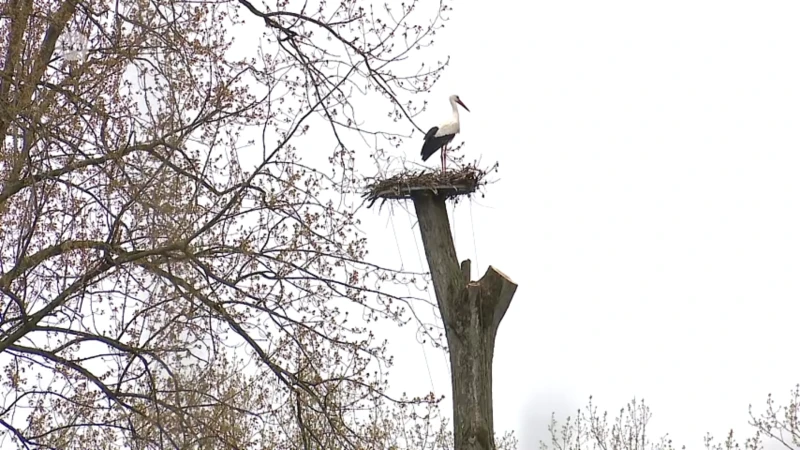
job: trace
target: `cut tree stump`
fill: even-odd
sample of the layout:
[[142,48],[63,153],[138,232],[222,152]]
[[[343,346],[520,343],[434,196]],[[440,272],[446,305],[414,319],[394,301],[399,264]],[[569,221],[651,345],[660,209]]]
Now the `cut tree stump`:
[[[517,287],[505,274],[490,266],[480,281],[470,281],[471,263],[468,259],[459,264],[455,250],[445,202],[450,196],[476,191],[485,172],[477,173],[475,168],[467,168],[471,173],[451,173],[448,179],[440,180],[433,174],[427,174],[417,181],[414,176],[401,177],[399,182],[371,185],[369,200],[406,198],[413,201],[438,304],[441,312],[450,354],[455,450],[494,450],[492,383],[492,365],[495,339],[499,325],[509,306]],[[460,192],[441,188],[453,184],[452,179],[462,180]],[[449,174],[441,174],[444,179]]]

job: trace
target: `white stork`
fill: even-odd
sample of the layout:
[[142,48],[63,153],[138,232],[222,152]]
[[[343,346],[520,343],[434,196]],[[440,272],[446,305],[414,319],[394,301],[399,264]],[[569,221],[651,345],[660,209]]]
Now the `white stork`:
[[455,136],[460,130],[460,122],[459,117],[458,104],[469,112],[469,110],[460,99],[457,95],[451,95],[449,99],[452,109],[452,118],[441,125],[432,127],[426,134],[424,138],[424,144],[421,151],[422,160],[425,161],[437,151],[441,148],[442,173],[445,173],[446,161],[446,155],[447,145],[453,140]]

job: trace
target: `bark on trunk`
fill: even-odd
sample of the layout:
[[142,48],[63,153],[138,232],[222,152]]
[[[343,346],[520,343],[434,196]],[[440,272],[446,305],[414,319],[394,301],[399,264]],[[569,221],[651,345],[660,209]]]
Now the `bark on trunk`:
[[423,193],[414,196],[414,202],[427,261],[429,265],[437,301],[442,314],[450,355],[452,379],[455,450],[495,450],[492,399],[492,364],[495,339],[498,327],[511,302],[517,285],[499,271],[490,266],[484,276],[477,282],[470,282],[470,260],[465,260],[459,265],[454,246],[444,197]]

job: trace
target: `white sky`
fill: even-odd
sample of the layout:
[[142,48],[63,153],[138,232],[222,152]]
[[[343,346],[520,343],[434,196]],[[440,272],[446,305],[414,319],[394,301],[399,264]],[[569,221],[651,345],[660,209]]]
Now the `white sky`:
[[[585,405],[590,394],[600,409],[616,411],[632,398],[644,398],[653,410],[653,438],[668,431],[677,443],[700,449],[706,431],[722,439],[729,428],[745,429],[749,403],[760,409],[769,391],[782,398],[800,378],[800,362],[794,342],[800,338],[800,31],[800,2],[792,1],[524,1],[498,0],[491,2],[458,2],[431,54],[450,54],[452,63],[430,97],[430,109],[417,122],[426,129],[449,117],[448,95],[458,94],[473,112],[462,112],[461,136],[468,160],[481,159],[485,165],[500,161],[499,182],[486,188],[486,197],[459,204],[451,216],[459,257],[473,259],[473,278],[479,278],[491,263],[521,285],[499,331],[494,362],[495,431],[515,430],[523,449],[537,449],[553,410],[562,418]],[[427,270],[414,218],[397,208],[360,211],[373,255],[411,270]],[[393,337],[391,350],[398,361],[392,377],[394,388],[415,395],[431,389],[449,395],[449,378],[444,353],[417,344],[412,330],[380,330]],[[418,134],[403,147],[408,160],[417,161],[422,141]],[[437,155],[426,164],[437,166]]]
[[[653,410],[654,434],[669,431],[677,443],[700,449],[705,431],[723,439],[726,430],[745,426],[750,402],[760,409],[769,391],[783,398],[800,377],[796,340],[800,337],[800,49],[800,1],[592,1],[528,2],[501,0],[494,2],[458,2],[445,30],[438,34],[438,51],[452,55],[452,64],[429,99],[431,108],[418,122],[424,129],[449,116],[448,94],[458,94],[473,112],[460,115],[467,158],[500,163],[499,182],[486,189],[486,198],[459,204],[453,217],[459,257],[478,261],[477,279],[491,263],[521,285],[499,332],[494,365],[495,431],[515,429],[523,449],[537,449],[553,409],[565,416],[586,403],[590,394],[601,409],[616,411],[632,398],[644,398]],[[406,266],[417,261],[418,231],[403,211],[396,207],[391,219],[387,210],[362,212],[373,253],[396,254],[399,245]],[[429,380],[421,347],[411,339],[392,342],[399,364],[394,380],[412,380],[411,387],[447,392],[450,383],[441,352],[425,349],[434,378]],[[404,149],[410,160],[418,157],[419,138]]]

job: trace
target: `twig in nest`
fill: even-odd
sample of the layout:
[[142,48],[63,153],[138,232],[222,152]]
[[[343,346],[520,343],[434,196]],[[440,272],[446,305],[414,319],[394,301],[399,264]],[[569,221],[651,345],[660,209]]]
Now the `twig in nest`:
[[382,199],[381,207],[388,199],[409,199],[421,194],[430,193],[447,197],[453,197],[472,194],[480,187],[486,183],[484,180],[488,172],[496,168],[496,164],[489,171],[481,169],[473,165],[469,165],[461,169],[443,173],[437,170],[431,171],[405,171],[384,179],[375,178],[367,184],[366,191],[362,196],[370,203],[366,206],[371,208],[378,199]]

